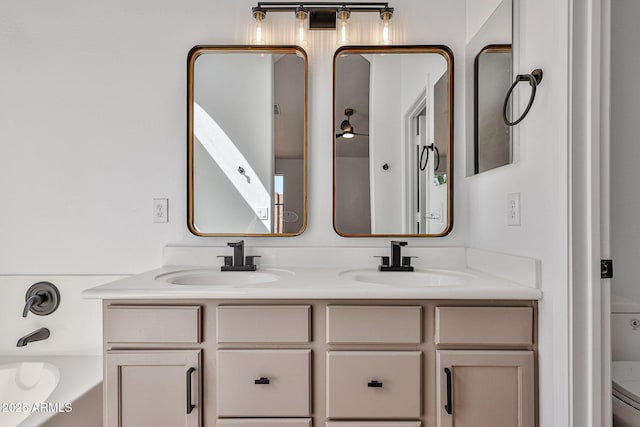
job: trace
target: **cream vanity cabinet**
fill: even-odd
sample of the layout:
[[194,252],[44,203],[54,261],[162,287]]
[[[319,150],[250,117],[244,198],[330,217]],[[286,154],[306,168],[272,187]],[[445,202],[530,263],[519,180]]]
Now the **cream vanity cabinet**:
[[146,305],[107,304],[104,309],[105,367],[104,395],[105,401],[105,427],[157,426],[196,427],[201,425],[202,408],[200,395],[201,373],[200,325],[201,311],[200,306]]
[[515,427],[534,427],[536,418],[535,371],[536,350],[535,301],[342,300],[183,300],[108,301],[104,301],[105,395],[105,427],[153,426],[288,427],[442,427],[461,425]]
[[535,427],[535,357],[532,348],[534,342],[533,309],[528,307],[436,307],[436,353],[438,426],[449,427],[462,425]]

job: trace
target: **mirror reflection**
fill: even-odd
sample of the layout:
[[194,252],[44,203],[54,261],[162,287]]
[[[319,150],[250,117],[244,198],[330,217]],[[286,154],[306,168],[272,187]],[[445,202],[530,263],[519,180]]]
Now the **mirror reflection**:
[[508,91],[512,81],[512,45],[488,45],[476,56],[474,76],[475,97],[474,112],[474,173],[479,173],[508,164],[512,162],[511,135],[511,128],[504,123],[503,116],[503,107],[505,95]]
[[189,174],[189,228],[196,235],[295,235],[302,232],[306,224],[306,121],[307,65],[305,52],[297,48],[271,48],[195,47],[189,55],[188,128]]
[[467,127],[467,151],[472,154],[467,157],[466,176],[473,175],[512,163],[517,159],[517,145],[514,140],[515,132],[504,124],[502,113],[505,98],[513,79],[513,10],[517,3],[513,0],[502,0],[489,3],[474,3],[473,19],[470,26],[466,50],[466,115],[472,119]]
[[452,56],[446,47],[342,47],[336,54],[334,60],[334,227],[339,234],[346,237],[407,235],[434,236],[447,235],[452,225],[451,151],[452,145],[452,99],[453,93]]

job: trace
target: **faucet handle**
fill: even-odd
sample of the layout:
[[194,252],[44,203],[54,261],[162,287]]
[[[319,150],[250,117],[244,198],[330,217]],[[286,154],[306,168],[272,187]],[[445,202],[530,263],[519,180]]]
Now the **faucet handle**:
[[256,255],[253,255],[249,256],[244,257],[246,258],[245,265],[250,266],[256,265],[254,263],[254,259],[256,258],[260,258],[261,256]]
[[374,258],[380,258],[381,262],[381,266],[385,267],[389,266],[389,261],[390,257],[388,256],[374,256]]
[[231,256],[219,255],[216,257],[220,258],[224,258],[224,265],[227,266],[231,266],[233,263],[233,257]]
[[411,265],[411,259],[414,258],[419,258],[416,256],[402,256],[402,266],[405,267],[410,267]]
[[57,287],[53,284],[49,282],[37,282],[28,289],[25,296],[25,306],[23,310],[22,316],[27,317],[29,311],[36,315],[43,316],[53,313],[58,307],[60,303],[60,293]]
[[237,241],[227,242],[227,246],[232,247],[243,246],[244,244],[244,240],[239,240]]

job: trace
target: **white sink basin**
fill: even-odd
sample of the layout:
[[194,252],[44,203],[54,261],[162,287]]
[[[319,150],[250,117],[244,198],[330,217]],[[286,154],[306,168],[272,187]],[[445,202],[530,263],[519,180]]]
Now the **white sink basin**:
[[384,285],[394,287],[425,287],[462,285],[474,276],[470,274],[441,270],[418,270],[411,272],[385,272],[369,269],[361,269],[359,270],[349,270],[339,273],[340,276],[346,279],[364,283]]
[[239,271],[223,272],[218,269],[204,269],[200,270],[187,270],[162,274],[155,277],[154,279],[175,285],[200,286],[232,287],[249,287],[263,285],[281,280],[285,276],[291,276],[295,274],[289,270],[277,269],[266,269],[255,271]]

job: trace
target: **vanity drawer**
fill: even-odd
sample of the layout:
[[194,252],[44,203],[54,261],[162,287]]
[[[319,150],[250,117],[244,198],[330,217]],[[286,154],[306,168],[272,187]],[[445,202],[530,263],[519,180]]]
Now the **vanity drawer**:
[[529,307],[437,307],[435,319],[435,343],[439,345],[471,345],[494,346],[524,346],[533,344],[533,309]]
[[108,343],[133,343],[192,344],[201,342],[201,306],[141,305],[122,305],[110,304],[105,311],[105,335]]
[[312,427],[311,418],[298,419],[284,418],[258,419],[252,419],[247,418],[243,419],[219,419],[217,423],[217,427],[295,427]]
[[310,317],[311,307],[307,305],[282,305],[278,306],[217,306],[217,343],[308,343],[310,339]]
[[419,344],[421,340],[421,306],[363,306],[329,305],[327,309],[327,343],[332,344]]
[[355,419],[419,418],[421,405],[421,353],[417,351],[330,351],[327,355],[327,418]]
[[379,421],[357,422],[341,422],[330,421],[325,423],[325,427],[421,427],[421,421],[409,421],[405,422],[391,421]]
[[218,417],[304,417],[310,415],[310,350],[218,350],[217,355],[217,401]]

